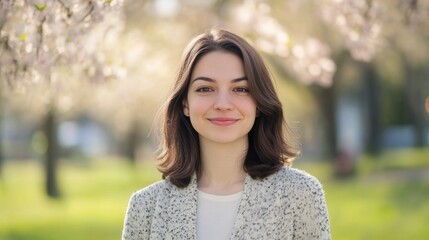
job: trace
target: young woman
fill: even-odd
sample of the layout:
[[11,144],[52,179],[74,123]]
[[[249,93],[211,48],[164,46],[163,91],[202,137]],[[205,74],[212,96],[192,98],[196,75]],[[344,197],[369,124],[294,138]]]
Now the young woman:
[[290,145],[284,133],[287,128],[280,103],[267,69],[262,59],[252,46],[239,36],[224,30],[212,30],[195,37],[185,50],[172,93],[166,103],[162,132],[162,151],[159,157],[159,168],[163,175],[163,180],[134,193],[130,200],[125,219],[122,240],[145,239],[259,239],[330,239],[330,228],[323,190],[318,180],[308,174],[290,167],[291,161],[296,154]]

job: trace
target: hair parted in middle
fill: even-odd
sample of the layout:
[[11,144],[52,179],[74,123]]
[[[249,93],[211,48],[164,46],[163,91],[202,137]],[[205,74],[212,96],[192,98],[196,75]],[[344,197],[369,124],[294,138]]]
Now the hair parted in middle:
[[163,179],[167,178],[177,187],[186,187],[190,182],[191,178],[194,173],[200,174],[201,166],[199,136],[191,124],[190,120],[183,111],[187,96],[193,69],[197,62],[206,54],[213,51],[224,51],[235,54],[242,60],[251,95],[255,100],[258,114],[254,124],[248,135],[249,145],[244,164],[244,171],[253,178],[262,179],[276,172],[285,165],[289,166],[297,154],[297,150],[291,146],[291,142],[285,141],[289,134],[289,130],[283,115],[282,105],[278,97],[268,70],[262,58],[252,46],[242,38],[226,30],[211,30],[194,38],[185,49],[175,81],[172,92],[165,103],[163,110],[161,132],[161,141],[158,168],[162,173]]

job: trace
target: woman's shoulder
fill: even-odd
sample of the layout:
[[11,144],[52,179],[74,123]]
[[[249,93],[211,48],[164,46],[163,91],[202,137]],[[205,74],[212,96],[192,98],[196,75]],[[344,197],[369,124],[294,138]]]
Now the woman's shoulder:
[[282,167],[278,172],[273,175],[273,180],[279,184],[285,185],[285,187],[303,190],[307,189],[308,191],[313,192],[318,191],[322,191],[322,186],[320,182],[317,178],[310,174],[302,170],[296,168],[288,167]]
[[172,184],[167,180],[160,180],[134,192],[132,196],[136,201],[138,198],[140,203],[142,200],[147,201],[155,200],[157,198],[164,195],[167,190],[168,192]]
[[277,172],[278,177],[285,178],[296,181],[301,182],[314,181],[318,181],[317,178],[303,170],[296,168],[290,167],[286,167],[286,166],[282,168]]

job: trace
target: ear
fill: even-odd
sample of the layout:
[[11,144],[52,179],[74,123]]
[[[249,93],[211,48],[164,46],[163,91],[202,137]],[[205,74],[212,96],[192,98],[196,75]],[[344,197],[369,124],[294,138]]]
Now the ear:
[[183,105],[182,103],[183,107],[183,111],[184,115],[188,117],[190,116],[189,111],[189,109],[187,101],[183,101]]

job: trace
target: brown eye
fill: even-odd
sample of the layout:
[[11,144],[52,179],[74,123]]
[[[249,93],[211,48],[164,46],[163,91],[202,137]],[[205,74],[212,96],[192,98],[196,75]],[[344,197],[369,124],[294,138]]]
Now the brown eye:
[[211,88],[207,87],[199,87],[201,88],[197,88],[196,91],[197,92],[209,92],[213,91]]
[[250,92],[249,91],[248,88],[242,87],[238,87],[234,89],[235,92],[246,93]]

